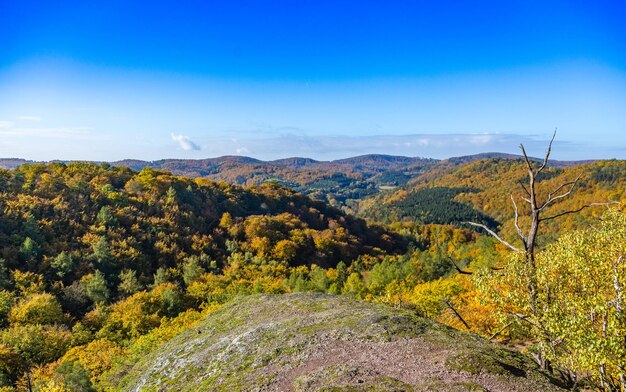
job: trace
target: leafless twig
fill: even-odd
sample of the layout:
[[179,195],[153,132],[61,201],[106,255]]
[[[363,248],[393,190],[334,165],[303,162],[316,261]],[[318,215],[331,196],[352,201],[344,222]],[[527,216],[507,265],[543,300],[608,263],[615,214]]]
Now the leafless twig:
[[512,202],[514,206],[515,217],[514,224],[518,234],[520,237],[524,242],[526,241],[526,237],[523,233],[519,225],[519,214],[517,205],[514,198],[512,194],[510,196]]
[[468,324],[463,318],[457,311],[450,302],[450,301],[446,299],[442,299],[442,301],[454,314],[462,323],[466,328],[467,330],[471,330],[470,326]]
[[522,250],[512,245],[503,239],[496,233],[492,230],[487,227],[486,225],[473,222],[462,222],[473,226],[474,226],[482,228],[495,238],[500,242],[511,249],[518,252],[522,252]]
[[[558,200],[566,197],[571,194],[575,187],[581,177],[582,173],[581,172],[575,180],[568,182],[562,184],[553,191],[548,194],[546,201],[537,209],[542,210],[552,203]],[[557,196],[553,197],[553,193],[554,194],[558,192],[563,188],[567,186],[570,186],[569,190],[566,192]]]
[[613,202],[599,203],[592,203],[586,204],[577,209],[564,211],[565,212],[558,213],[548,217],[540,218],[539,221],[545,221],[557,218],[566,215],[579,212],[586,208],[594,206],[607,206],[615,204],[619,204],[619,202],[615,201],[611,201]]

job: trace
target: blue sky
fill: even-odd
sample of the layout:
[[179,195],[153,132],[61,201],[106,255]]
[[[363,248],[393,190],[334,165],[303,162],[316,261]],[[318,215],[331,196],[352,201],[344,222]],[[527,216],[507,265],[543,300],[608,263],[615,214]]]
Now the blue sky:
[[236,1],[172,2],[0,0],[0,156],[43,160],[56,159],[116,160],[123,159],[199,158],[233,154],[269,159],[293,156],[332,159],[368,153],[380,153],[441,158],[487,151],[518,152],[518,143],[524,143],[534,155],[541,155],[554,127],[559,128],[553,156],[558,159],[626,158],[626,9],[624,1],[478,1],[456,2],[388,1]]

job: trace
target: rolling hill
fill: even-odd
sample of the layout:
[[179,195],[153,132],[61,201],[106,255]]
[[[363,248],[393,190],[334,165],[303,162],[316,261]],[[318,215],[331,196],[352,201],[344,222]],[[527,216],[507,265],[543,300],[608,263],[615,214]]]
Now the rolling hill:
[[[246,186],[262,184],[266,182],[277,182],[288,186],[302,193],[353,213],[358,211],[358,201],[388,190],[403,186],[420,176],[441,173],[458,166],[484,159],[496,158],[510,160],[518,160],[522,158],[518,155],[498,153],[484,153],[474,155],[450,158],[442,161],[423,158],[372,154],[330,161],[319,161],[308,158],[296,157],[265,161],[243,156],[226,156],[204,159],[166,159],[155,161],[146,161],[131,159],[109,162],[113,166],[123,166],[138,171],[147,168],[166,170],[174,174],[193,178],[200,177]],[[24,163],[37,163],[32,161],[12,158],[0,160],[0,168],[13,169]],[[552,167],[565,167],[579,164],[582,162],[558,161],[549,161]]]

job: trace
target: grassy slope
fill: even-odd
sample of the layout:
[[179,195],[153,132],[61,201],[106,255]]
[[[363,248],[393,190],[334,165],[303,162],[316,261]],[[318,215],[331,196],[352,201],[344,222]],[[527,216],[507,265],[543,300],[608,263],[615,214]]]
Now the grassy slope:
[[412,312],[335,296],[316,294],[288,294],[243,297],[223,307],[189,330],[183,333],[127,369],[108,376],[108,382],[117,390],[140,391],[263,390],[273,391],[346,390],[460,390],[474,390],[543,391],[558,390],[530,359],[518,352],[509,350],[471,334],[451,329],[435,322],[415,316]]

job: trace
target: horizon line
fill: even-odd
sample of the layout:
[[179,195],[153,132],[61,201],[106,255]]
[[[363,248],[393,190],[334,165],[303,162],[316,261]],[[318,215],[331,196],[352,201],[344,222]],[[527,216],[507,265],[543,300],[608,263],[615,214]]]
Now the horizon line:
[[[0,157],[0,161],[14,160],[21,161],[25,163],[42,163],[46,164],[53,163],[104,163],[113,164],[128,161],[135,161],[148,163],[152,163],[166,161],[196,161],[217,160],[225,158],[247,158],[262,163],[272,163],[285,160],[294,159],[303,159],[313,161],[313,163],[333,163],[358,158],[377,156],[395,158],[404,158],[422,160],[443,161],[462,158],[475,157],[483,155],[501,155],[493,157],[485,157],[484,159],[496,158],[509,159],[523,159],[523,155],[518,154],[494,151],[489,151],[473,154],[451,156],[446,158],[436,158],[421,156],[398,155],[379,153],[372,153],[356,155],[330,160],[324,160],[316,159],[304,156],[288,156],[288,157],[266,160],[247,155],[240,155],[230,154],[201,158],[161,158],[154,160],[149,160],[134,158],[126,158],[115,160],[64,159],[58,158],[47,160],[36,160],[17,157]],[[617,160],[625,160],[616,158],[586,158],[584,159],[548,159],[552,162],[587,162]],[[544,159],[534,156],[529,156],[530,159]]]

